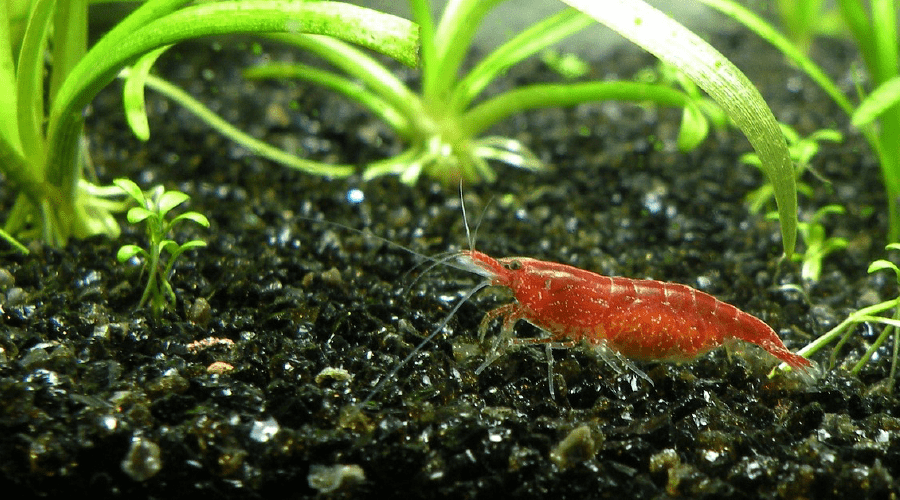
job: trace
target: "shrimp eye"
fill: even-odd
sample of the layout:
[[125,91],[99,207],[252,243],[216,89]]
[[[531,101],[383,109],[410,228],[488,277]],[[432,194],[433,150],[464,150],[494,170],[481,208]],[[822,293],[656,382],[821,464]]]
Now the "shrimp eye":
[[509,260],[511,261],[504,262],[503,265],[505,269],[516,271],[516,270],[520,270],[522,267],[521,261],[517,260]]

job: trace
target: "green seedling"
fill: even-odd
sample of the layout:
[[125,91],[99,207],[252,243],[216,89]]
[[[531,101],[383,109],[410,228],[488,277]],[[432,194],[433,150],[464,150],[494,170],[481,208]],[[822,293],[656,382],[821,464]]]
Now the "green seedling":
[[403,60],[414,62],[418,40],[416,26],[407,20],[352,5],[333,2],[274,0],[228,0],[212,2],[192,2],[188,0],[147,0],[91,46],[88,42],[88,0],[6,0],[0,8],[0,171],[18,197],[6,216],[4,231],[12,236],[39,238],[52,245],[63,245],[69,237],[83,237],[95,234],[118,235],[120,229],[110,209],[117,206],[104,196],[106,189],[94,186],[82,177],[89,164],[82,137],[84,110],[95,96],[125,68],[144,55],[177,42],[213,35],[280,32],[325,34],[373,48]]
[[[848,242],[845,238],[837,237],[826,237],[825,228],[821,221],[829,214],[845,214],[845,209],[838,205],[828,205],[817,210],[808,221],[799,221],[798,230],[804,249],[802,253],[798,252],[792,256],[792,260],[801,262],[801,278],[808,282],[815,282],[819,280],[821,273],[823,260],[829,255],[836,251],[847,248]],[[777,218],[777,213],[770,213],[769,218]]]
[[178,191],[165,191],[162,186],[157,186],[147,195],[133,182],[127,179],[116,179],[113,183],[139,204],[128,210],[127,217],[130,224],[137,224],[143,222],[146,226],[148,244],[146,248],[131,244],[124,245],[117,251],[117,260],[122,264],[136,257],[143,259],[145,269],[148,275],[148,281],[138,305],[140,309],[149,302],[153,316],[159,317],[164,310],[175,306],[176,297],[169,280],[173,272],[175,262],[185,251],[206,246],[206,242],[199,240],[192,240],[179,244],[169,236],[174,226],[182,221],[191,221],[204,227],[209,227],[209,221],[204,215],[191,211],[182,213],[167,220],[170,211],[188,200],[190,196]]
[[583,59],[576,54],[572,53],[562,53],[553,49],[547,49],[541,52],[540,57],[542,62],[560,76],[567,80],[573,80],[582,78],[590,72],[590,65]]
[[[900,41],[898,37],[898,25],[897,6],[895,0],[837,0],[837,9],[866,66],[872,89],[867,93],[860,84],[857,89],[860,100],[855,104],[843,94],[837,83],[806,55],[804,49],[760,17],[734,0],[699,0],[705,4],[720,11],[741,23],[774,46],[803,71],[851,118],[851,123],[860,129],[879,161],[888,204],[889,224],[888,241],[900,241],[900,139]],[[800,1],[809,5],[813,0]]]
[[660,62],[654,70],[643,71],[636,76],[638,80],[663,84],[675,88],[681,89],[691,100],[683,106],[682,119],[677,142],[680,151],[687,152],[696,149],[708,135],[711,128],[719,130],[725,129],[728,124],[728,116],[716,102],[705,95],[697,85],[682,71],[670,64]]
[[[812,193],[812,186],[800,180],[805,171],[815,172],[811,167],[811,161],[821,148],[820,142],[825,141],[837,143],[843,141],[843,136],[839,131],[832,129],[824,129],[818,130],[806,137],[802,137],[792,128],[788,125],[780,123],[781,129],[787,142],[789,153],[794,165],[794,172],[797,191],[809,197]],[[774,198],[774,188],[769,182],[748,194],[746,200],[751,212],[760,213]],[[755,153],[746,153],[739,158],[741,162],[761,168],[761,161]]]
[[[863,323],[871,323],[882,325],[884,329],[850,370],[854,374],[858,374],[864,365],[869,362],[874,354],[889,337],[893,336],[893,343],[892,362],[888,382],[888,388],[892,391],[897,371],[898,351],[900,347],[900,293],[897,297],[854,311],[842,322],[798,351],[798,354],[807,358],[828,344],[839,339],[831,354],[829,366],[834,367],[840,350],[854,332],[854,327]],[[880,259],[871,263],[868,269],[868,274],[884,270],[891,270],[894,274],[900,291],[900,268],[891,261]],[[791,369],[785,364],[781,364],[769,374],[770,378],[779,370],[787,370]],[[896,243],[886,245],[886,250],[893,250],[900,251],[900,244]]]

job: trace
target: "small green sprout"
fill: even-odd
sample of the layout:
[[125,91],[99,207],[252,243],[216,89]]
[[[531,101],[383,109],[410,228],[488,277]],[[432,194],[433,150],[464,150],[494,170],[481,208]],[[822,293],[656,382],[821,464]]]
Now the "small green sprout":
[[176,297],[169,280],[173,271],[175,261],[186,250],[206,246],[205,241],[193,240],[180,244],[167,237],[175,225],[181,221],[192,221],[204,227],[209,227],[209,220],[203,215],[194,211],[185,212],[169,220],[165,218],[173,208],[189,200],[189,196],[179,191],[165,191],[162,186],[156,186],[147,197],[135,183],[127,179],[117,179],[112,182],[137,202],[138,206],[130,209],[127,214],[128,223],[135,224],[145,222],[150,245],[147,249],[131,244],[124,245],[117,251],[117,261],[124,263],[137,256],[141,257],[148,272],[148,281],[138,306],[143,307],[149,300],[153,315],[159,317],[164,309],[175,306]]
[[[788,150],[795,167],[794,173],[798,192],[809,197],[812,193],[812,188],[807,184],[799,180],[805,171],[816,172],[809,167],[813,157],[820,151],[820,141],[828,141],[836,143],[842,142],[843,136],[839,131],[832,129],[824,129],[818,130],[806,137],[802,137],[791,127],[783,123],[779,123],[788,145]],[[774,192],[773,187],[769,182],[749,194],[746,199],[751,212],[760,213],[768,203],[774,199]],[[754,153],[746,153],[739,158],[741,162],[761,168],[761,163],[758,156]]]
[[674,89],[679,89],[689,98],[683,107],[681,124],[677,140],[679,151],[688,152],[697,148],[709,134],[710,126],[720,130],[725,128],[729,123],[728,117],[723,108],[701,91],[700,87],[683,71],[671,64],[660,62],[656,68],[640,72],[635,79],[649,83],[658,83]]
[[[830,367],[834,367],[838,353],[843,345],[847,342],[854,331],[853,327],[861,323],[875,323],[884,325],[884,329],[852,368],[851,373],[858,374],[864,366],[887,339],[893,334],[893,345],[892,362],[888,382],[888,388],[892,391],[897,371],[898,351],[900,347],[900,294],[895,298],[854,311],[842,322],[798,351],[797,354],[808,357],[839,337],[840,338],[833,350],[830,359]],[[897,280],[898,288],[900,288],[900,268],[891,261],[880,259],[871,263],[868,269],[868,274],[884,270],[889,270],[893,271]],[[769,377],[773,376],[777,370],[789,370],[787,364],[781,364],[770,372]],[[900,243],[891,243],[886,246],[886,250],[895,250],[900,251]],[[881,316],[886,312],[890,312],[890,316]]]
[[541,60],[544,64],[566,80],[574,80],[586,76],[590,71],[590,65],[583,59],[576,54],[572,53],[563,53],[559,51],[551,49],[545,49],[540,56]]
[[[817,282],[821,274],[823,260],[830,254],[847,247],[848,242],[845,238],[837,237],[826,237],[825,230],[822,220],[827,214],[845,214],[845,209],[838,205],[828,205],[817,210],[808,221],[798,222],[798,229],[805,248],[804,252],[792,254],[792,260],[801,262],[801,277],[806,281]],[[773,212],[768,215],[777,217],[777,213]]]

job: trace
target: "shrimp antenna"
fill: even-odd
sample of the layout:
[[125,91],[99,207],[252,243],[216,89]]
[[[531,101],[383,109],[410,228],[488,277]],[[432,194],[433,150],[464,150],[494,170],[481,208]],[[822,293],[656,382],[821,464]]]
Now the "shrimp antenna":
[[430,334],[387,374],[380,380],[374,388],[358,406],[360,408],[364,406],[369,402],[383,389],[387,382],[391,381],[398,374],[399,370],[409,362],[423,347],[434,339],[443,329],[463,304],[469,300],[474,294],[486,287],[491,285],[491,281],[487,280],[478,284],[468,291],[454,306],[434,331]]
[[487,208],[493,200],[493,195],[485,206],[478,218],[474,230],[470,231],[463,194],[463,187],[461,179],[459,188],[460,194],[460,198],[463,220],[464,222],[469,250],[474,250],[477,233],[486,214]]
[[465,203],[463,193],[463,186],[462,179],[460,179],[459,190],[462,214],[463,219],[466,232],[467,239],[468,245],[470,250],[474,249],[474,243],[473,236],[470,232],[469,225],[467,217]]
[[[438,254],[437,256],[431,256],[423,254],[411,248],[370,232],[351,227],[334,221],[322,220],[301,216],[297,216],[297,219],[306,221],[313,224],[319,224],[332,226],[340,229],[358,234],[366,238],[370,238],[386,244],[391,247],[405,251],[422,260],[415,266],[417,267],[425,262],[433,263],[426,269],[426,272],[437,265],[444,264],[458,270],[469,272],[470,269],[461,265],[446,257],[447,253]],[[457,252],[449,252],[453,256],[457,255]]]
[[[460,270],[469,271],[469,269],[461,266],[453,260],[459,256],[461,252],[455,251],[451,251],[428,257],[430,263],[422,269],[420,274],[413,279],[412,279],[410,283],[404,287],[404,294],[409,293],[418,281],[433,269],[441,265],[445,265]],[[404,279],[413,270],[411,269],[404,274]],[[422,262],[416,265],[416,268],[426,263]]]
[[[474,231],[473,229],[472,234],[473,244],[477,237],[477,233],[486,215],[488,207],[490,206],[493,201],[494,197],[492,196],[481,212],[475,226]],[[471,250],[475,248],[470,248]]]

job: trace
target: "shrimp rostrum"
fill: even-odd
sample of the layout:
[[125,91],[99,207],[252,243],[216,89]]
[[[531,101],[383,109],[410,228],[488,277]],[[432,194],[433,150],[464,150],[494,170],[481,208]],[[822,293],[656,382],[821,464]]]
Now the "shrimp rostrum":
[[[806,370],[811,366],[810,360],[789,351],[773,329],[759,319],[705,293],[681,284],[605,276],[563,264],[520,257],[493,258],[475,249],[458,253],[456,261],[460,267],[485,277],[490,285],[508,287],[513,293],[515,301],[486,313],[479,329],[482,341],[489,326],[494,320],[501,319],[501,331],[485,361],[475,372],[480,372],[498,358],[505,347],[511,344],[538,343],[547,345],[548,362],[552,362],[550,347],[569,347],[583,341],[595,347],[617,371],[622,369],[608,357],[613,357],[652,384],[652,380],[627,360],[687,362],[736,339],[755,344],[795,369]],[[548,333],[545,338],[514,338],[513,333],[514,324],[523,319]],[[550,388],[552,394],[552,366]]]

